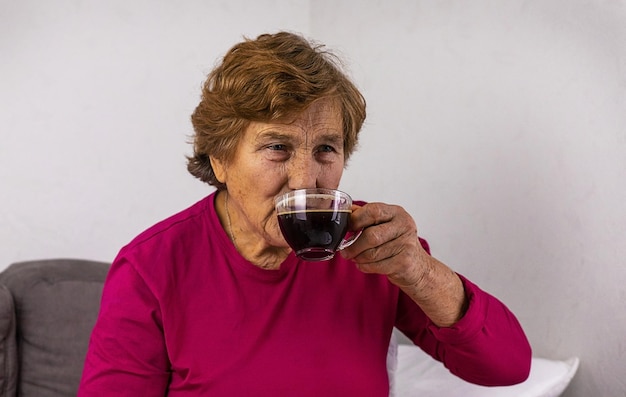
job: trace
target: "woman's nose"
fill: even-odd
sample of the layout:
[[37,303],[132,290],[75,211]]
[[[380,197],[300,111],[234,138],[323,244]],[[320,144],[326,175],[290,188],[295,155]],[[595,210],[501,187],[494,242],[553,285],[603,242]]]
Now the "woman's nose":
[[288,172],[288,184],[289,188],[295,190],[295,189],[316,188],[318,176],[320,170],[319,164],[311,158],[300,158],[298,159],[292,159]]

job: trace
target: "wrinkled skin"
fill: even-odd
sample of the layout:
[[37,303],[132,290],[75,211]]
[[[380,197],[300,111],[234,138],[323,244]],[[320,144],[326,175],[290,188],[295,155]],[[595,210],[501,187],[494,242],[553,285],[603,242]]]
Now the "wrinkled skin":
[[[227,185],[227,190],[219,192],[217,203],[217,209],[221,222],[241,255],[257,266],[268,269],[278,269],[291,251],[280,232],[274,207],[274,197],[289,190],[318,187],[336,189],[339,185],[345,164],[343,149],[342,120],[336,104],[331,99],[324,99],[315,103],[289,123],[267,123],[253,122],[248,126],[232,160],[228,161],[211,158],[216,177]],[[445,265],[426,253],[420,244],[414,220],[402,207],[380,203],[371,203],[361,207],[355,206],[350,220],[353,230],[363,229],[363,233],[353,245],[342,251],[343,256],[354,261],[362,272],[384,274],[417,302],[436,325],[449,327],[461,318],[467,304],[462,284],[458,276]]]

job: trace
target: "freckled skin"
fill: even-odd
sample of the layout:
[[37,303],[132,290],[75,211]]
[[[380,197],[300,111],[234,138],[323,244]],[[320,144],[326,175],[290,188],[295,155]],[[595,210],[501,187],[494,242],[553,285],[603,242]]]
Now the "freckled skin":
[[[319,187],[336,189],[339,185],[345,163],[343,148],[342,120],[336,103],[328,98],[315,103],[287,124],[252,122],[245,131],[232,161],[226,162],[211,158],[216,177],[227,185],[227,190],[219,193],[216,206],[221,223],[234,240],[234,244],[243,257],[257,266],[267,269],[278,269],[291,250],[280,233],[274,206],[274,199],[276,195],[295,189]],[[467,307],[467,299],[459,276],[444,264],[426,253],[419,242],[416,225],[413,219],[402,207],[380,203],[370,203],[353,210],[350,222],[354,229],[363,229],[363,233],[354,244],[342,251],[341,255],[350,260],[363,272],[383,274],[416,302],[436,325],[451,326],[462,317]]]
[[288,124],[252,122],[246,130],[232,161],[226,163],[212,157],[213,168],[219,180],[226,183],[228,191],[219,193],[217,204],[218,213],[224,227],[229,230],[224,197],[228,194],[228,210],[238,251],[248,260],[264,268],[278,268],[291,250],[280,233],[274,206],[274,197],[290,190],[314,187],[337,188],[343,172],[344,164],[342,119],[335,103],[328,98],[315,103]]

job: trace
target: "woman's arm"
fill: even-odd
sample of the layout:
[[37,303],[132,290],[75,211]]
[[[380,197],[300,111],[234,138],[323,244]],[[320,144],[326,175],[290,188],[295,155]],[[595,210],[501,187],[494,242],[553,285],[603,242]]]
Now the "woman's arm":
[[163,335],[160,310],[156,299],[144,281],[129,262],[119,258],[113,263],[104,286],[100,311],[96,324],[92,333],[78,394],[79,397],[98,396],[165,396],[169,378],[169,367]]
[[428,320],[423,320],[424,315],[412,299],[401,292],[396,327],[404,333],[417,345],[437,360],[442,361],[451,372],[468,382],[488,386],[502,386],[516,384],[526,380],[529,374],[532,355],[531,347],[521,326],[514,314],[498,299],[485,292],[460,275],[468,300],[468,307],[463,317],[451,327],[440,327]]
[[[354,230],[363,229],[363,233],[353,245],[341,252],[343,256],[354,261],[362,272],[385,274],[391,282],[399,287],[405,300],[411,303],[398,313],[411,313],[411,305],[421,311],[420,315],[414,316],[420,324],[411,324],[411,316],[399,319],[398,328],[435,358],[441,361],[457,376],[474,383],[486,385],[503,385],[519,383],[527,378],[530,369],[531,351],[528,341],[517,319],[502,303],[457,274],[447,266],[430,255],[426,247],[418,237],[416,225],[410,215],[400,207],[378,203],[370,203],[352,211],[351,226]],[[429,321],[423,323],[424,314]]]

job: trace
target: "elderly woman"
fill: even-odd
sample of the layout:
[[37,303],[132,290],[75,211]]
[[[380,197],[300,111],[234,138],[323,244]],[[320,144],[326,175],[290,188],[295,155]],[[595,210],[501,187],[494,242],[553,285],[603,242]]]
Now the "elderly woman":
[[458,376],[482,385],[506,385],[523,381],[529,373],[531,349],[517,319],[503,304],[430,255],[425,241],[419,238],[413,218],[402,207],[378,203],[360,203],[351,214],[351,228],[364,231],[355,243],[327,262],[307,263],[295,256],[280,232],[274,207],[275,196],[298,188],[338,188],[345,165],[355,147],[365,116],[365,101],[328,52],[294,34],[283,32],[243,41],[232,48],[208,78],[192,120],[195,129],[194,152],[187,165],[191,174],[218,189],[196,204],[146,230],[120,251],[112,266],[104,288],[100,314],[91,338],[79,396],[388,396],[389,390],[386,356],[392,329],[396,328]]

